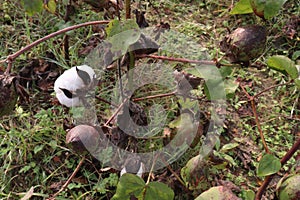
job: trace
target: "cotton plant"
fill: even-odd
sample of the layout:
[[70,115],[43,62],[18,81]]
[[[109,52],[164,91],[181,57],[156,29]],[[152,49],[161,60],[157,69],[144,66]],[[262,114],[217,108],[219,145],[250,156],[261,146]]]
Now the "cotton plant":
[[86,100],[86,96],[88,92],[94,89],[96,82],[96,75],[93,69],[87,65],[83,65],[79,66],[76,66],[69,69],[65,71],[62,75],[58,77],[54,84],[54,89],[58,100],[61,104],[66,106],[69,107],[76,107],[80,106],[85,105],[87,104]]

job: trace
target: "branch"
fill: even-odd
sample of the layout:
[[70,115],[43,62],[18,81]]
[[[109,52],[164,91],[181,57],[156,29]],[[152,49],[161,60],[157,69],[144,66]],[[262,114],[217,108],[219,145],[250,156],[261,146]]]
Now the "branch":
[[35,46],[49,39],[66,32],[83,27],[93,25],[102,24],[106,24],[110,22],[108,21],[90,21],[92,22],[87,22],[68,27],[58,31],[52,33],[42,38],[41,38],[26,46],[20,50],[6,57],[8,58],[5,59],[0,61],[0,63],[4,62],[8,62],[8,66],[6,70],[7,75],[9,73],[10,73],[12,67],[12,63],[15,59],[16,58],[25,52],[31,49]]
[[173,92],[169,93],[161,94],[149,96],[138,98],[134,98],[132,101],[136,102],[150,99],[160,98],[165,97],[172,96],[176,94],[176,92]]
[[104,126],[108,126],[110,122],[111,122],[120,111],[123,107],[125,103],[130,99],[126,98],[123,102],[117,109],[113,115],[107,120]]
[[[296,142],[291,148],[280,161],[282,165],[286,164],[286,163],[293,155],[299,148],[300,150],[300,137]],[[260,200],[264,192],[274,176],[274,173],[273,175],[267,176],[264,181],[263,183],[256,194],[255,199],[256,200]]]
[[264,148],[266,152],[266,153],[270,154],[271,152],[269,150],[264,137],[260,124],[259,119],[257,113],[257,109],[256,109],[254,96],[250,96],[249,94],[241,84],[240,85],[240,86],[245,94],[246,94],[247,98],[250,100],[253,113],[254,117],[255,117],[255,121],[260,135]]
[[126,19],[130,19],[131,17],[131,7],[130,3],[131,5],[131,0],[125,0],[125,17]]
[[164,60],[177,62],[188,63],[204,64],[209,65],[214,65],[218,64],[214,61],[204,60],[194,60],[182,58],[178,58],[162,56],[154,55],[143,54],[139,55],[136,55],[137,58],[150,58]]
[[253,98],[255,98],[268,91],[274,88],[281,86],[287,85],[293,82],[293,80],[289,81],[288,82],[275,85],[271,86],[267,88],[266,88],[253,96]]

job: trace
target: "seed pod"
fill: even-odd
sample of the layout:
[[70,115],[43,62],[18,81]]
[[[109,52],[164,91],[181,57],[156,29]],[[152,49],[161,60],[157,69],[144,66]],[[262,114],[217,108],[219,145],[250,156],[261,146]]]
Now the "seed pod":
[[278,184],[277,187],[277,195],[279,199],[280,200],[293,200],[300,199],[300,174],[296,174],[294,175],[290,175],[281,179]]
[[100,142],[100,138],[99,133],[94,127],[87,125],[80,125],[76,126],[70,130],[68,132],[66,136],[66,143],[71,145],[75,152],[82,153],[86,152],[94,153],[98,149]]
[[235,29],[232,33],[228,35],[221,41],[220,46],[221,51],[224,52],[229,61],[233,63],[248,63],[249,61],[258,57],[262,54],[265,48],[266,44],[266,38],[267,36],[265,27],[258,25],[250,25],[248,26],[242,27]]

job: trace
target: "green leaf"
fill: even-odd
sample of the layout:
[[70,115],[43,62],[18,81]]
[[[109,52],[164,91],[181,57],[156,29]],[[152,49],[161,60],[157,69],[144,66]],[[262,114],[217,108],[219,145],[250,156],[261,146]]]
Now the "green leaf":
[[125,21],[121,23],[120,21],[115,19],[115,20],[110,21],[110,22],[107,26],[105,30],[106,30],[107,37],[111,37],[115,35],[119,34],[124,31],[135,29],[139,29],[139,27],[135,20],[131,19]]
[[41,12],[43,8],[43,4],[42,0],[23,0],[22,3],[25,9],[26,13],[30,16],[34,15],[36,13]]
[[197,155],[189,160],[185,166],[181,169],[181,176],[186,185],[190,190],[201,189],[199,190],[204,190],[208,189],[210,184],[206,176],[209,167],[206,160],[201,155]]
[[38,153],[40,151],[44,148],[45,145],[43,144],[41,145],[36,145],[34,149],[34,154]]
[[55,0],[49,0],[44,2],[44,6],[49,12],[54,14],[56,10],[56,4]]
[[234,81],[236,80],[230,79],[226,79],[224,82],[224,87],[226,95],[229,98],[233,98],[236,91],[239,86],[238,82]]
[[192,120],[190,114],[186,113],[182,113],[181,115],[169,123],[169,127],[171,128],[175,128],[179,129],[181,128],[185,128],[185,125],[189,125],[187,124],[190,123]]
[[295,51],[292,56],[292,60],[296,60],[297,59],[300,57],[300,51]]
[[231,11],[230,13],[231,15],[236,14],[244,14],[253,13],[253,11],[249,0],[240,0]]
[[111,48],[109,49],[111,52],[112,56],[112,60],[114,60],[118,59],[128,51],[130,46],[131,45],[138,41],[139,37],[140,39],[141,32],[137,24],[134,20],[125,20],[127,21],[121,23],[120,21],[116,20],[112,20],[108,25],[106,29],[106,32],[108,36],[107,41],[106,39],[107,45]]
[[220,152],[223,152],[224,153],[237,147],[238,145],[239,147],[239,143],[229,143],[224,145],[223,145],[221,149],[220,148]]
[[158,182],[150,182],[146,187],[146,191],[144,200],[152,200],[156,199],[163,200],[170,200],[174,199],[174,194],[173,190],[166,185],[166,184]]
[[107,26],[105,30],[106,30],[107,37],[112,37],[112,36],[117,34],[121,32],[121,28],[119,20],[115,19],[116,20],[111,20],[109,24]]
[[270,19],[278,14],[278,13],[286,1],[287,0],[267,0],[266,2],[265,0],[264,16],[265,19]]
[[220,68],[219,67],[219,71],[222,77],[225,78],[231,75],[231,74],[233,70],[232,71],[233,68],[232,67],[224,66]]
[[255,196],[255,194],[253,190],[242,190],[242,194],[243,200],[254,200]]
[[292,79],[294,79],[298,78],[298,71],[296,67],[294,62],[288,58],[289,57],[278,55],[276,55],[271,57],[267,60],[267,64],[270,68],[280,72],[284,74],[286,73],[289,74]]
[[269,154],[267,154],[263,156],[259,163],[257,170],[257,175],[260,176],[267,176],[276,173],[280,170],[281,166],[280,160],[273,155]]
[[145,183],[142,178],[132,174],[127,173],[122,175],[117,186],[117,189],[115,194],[112,198],[112,200],[121,200],[130,199],[130,196],[133,195],[136,197],[141,196],[145,186]]

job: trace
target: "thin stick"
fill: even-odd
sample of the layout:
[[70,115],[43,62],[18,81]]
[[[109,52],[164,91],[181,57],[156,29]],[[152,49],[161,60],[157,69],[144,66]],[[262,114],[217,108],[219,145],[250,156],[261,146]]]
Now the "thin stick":
[[126,98],[123,102],[117,109],[114,114],[110,117],[104,125],[104,126],[108,126],[109,124],[115,117],[120,111],[124,105],[128,100],[128,98]]
[[[283,166],[293,155],[296,151],[300,149],[300,137],[296,142],[291,148],[280,161],[282,165]],[[255,200],[260,200],[264,192],[274,176],[275,175],[271,175],[266,177],[263,183],[260,187],[257,193],[256,192]]]
[[149,184],[151,176],[151,174],[153,171],[155,165],[158,158],[159,154],[156,154],[153,160],[150,171],[149,170],[149,174],[147,180],[146,185]]
[[266,152],[266,153],[270,154],[271,152],[269,150],[263,134],[259,120],[257,113],[257,110],[255,105],[255,101],[254,97],[249,95],[248,93],[242,85],[240,85],[240,86],[245,94],[246,94],[247,98],[250,100],[253,113],[254,117],[255,117],[255,121],[260,135],[260,137],[262,141],[264,148]]
[[176,94],[176,92],[170,92],[172,93],[168,93],[155,95],[144,97],[138,98],[134,98],[132,101],[136,102],[146,100],[152,99],[165,97],[172,96]]
[[163,60],[178,62],[187,63],[206,64],[204,65],[216,65],[216,62],[215,61],[203,60],[193,60],[182,58],[178,58],[162,56],[154,55],[142,54],[140,55],[136,55],[137,58],[151,58]]
[[161,157],[161,159],[170,171],[176,178],[185,188],[186,186],[186,184],[184,182],[177,174],[171,167],[163,157]]
[[126,11],[125,16],[126,19],[130,19],[131,17],[131,7],[130,3],[131,5],[131,0],[125,0],[125,13]]
[[6,73],[10,73],[11,67],[10,62],[12,62],[15,58],[19,56],[25,52],[31,49],[35,46],[49,39],[66,32],[76,29],[86,26],[101,24],[107,24],[110,22],[105,20],[104,20],[102,21],[93,21],[75,25],[73,26],[68,27],[52,33],[42,38],[41,38],[26,46],[20,50],[6,57],[8,58],[5,59],[0,61],[0,63],[4,62],[8,62],[8,66],[6,70]]
[[274,88],[290,84],[293,80],[290,81],[285,83],[283,83],[271,86],[267,88],[266,88],[253,96],[253,98],[256,98],[262,94]]
[[77,173],[82,165],[85,159],[85,157],[83,156],[76,168],[73,172],[69,178],[61,188],[59,191],[52,195],[54,196],[51,197],[47,199],[49,200],[55,200],[55,197],[64,190],[65,190],[68,185]]
[[119,106],[117,105],[102,98],[97,96],[95,96],[96,100],[97,98],[98,100],[108,104],[116,108]]

